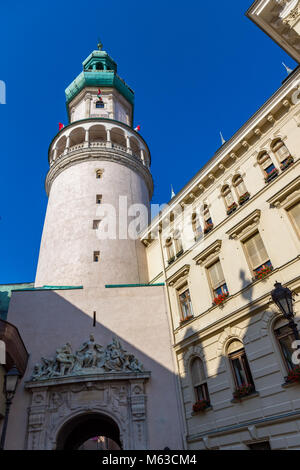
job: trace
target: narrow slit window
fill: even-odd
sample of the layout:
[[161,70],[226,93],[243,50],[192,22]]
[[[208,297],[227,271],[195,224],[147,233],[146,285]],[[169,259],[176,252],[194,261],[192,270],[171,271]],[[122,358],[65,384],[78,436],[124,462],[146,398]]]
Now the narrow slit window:
[[100,253],[99,251],[95,251],[93,257],[94,262],[99,262],[100,260]]
[[96,204],[98,204],[98,205],[102,203],[102,195],[96,195]]
[[94,230],[98,230],[99,226],[100,226],[101,220],[94,220],[93,223],[93,228]]

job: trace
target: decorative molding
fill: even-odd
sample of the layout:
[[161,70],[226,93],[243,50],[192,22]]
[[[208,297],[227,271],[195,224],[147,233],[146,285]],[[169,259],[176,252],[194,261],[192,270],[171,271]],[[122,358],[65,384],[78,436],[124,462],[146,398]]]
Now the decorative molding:
[[228,237],[231,239],[239,239],[243,237],[248,234],[255,228],[258,226],[260,220],[261,212],[260,210],[256,210],[253,212],[241,221],[228,231],[225,233],[230,236]]
[[291,206],[296,203],[300,200],[300,175],[291,182],[281,190],[273,196],[266,201],[270,204],[271,208],[278,208],[282,207],[287,209]]
[[57,378],[75,376],[112,373],[116,372],[120,372],[124,373],[128,372],[143,373],[144,369],[142,364],[133,354],[129,354],[122,346],[118,338],[114,336],[111,343],[105,348],[95,342],[93,335],[90,335],[90,339],[83,344],[80,349],[73,353],[71,345],[68,343],[56,350],[55,358],[50,359],[42,358],[42,362],[34,366],[31,381],[47,381]]
[[202,265],[208,262],[214,257],[221,251],[222,244],[222,240],[217,240],[207,248],[204,250],[194,258],[193,259],[196,263],[198,265]]
[[186,279],[189,273],[190,269],[190,265],[184,265],[184,266],[169,278],[167,280],[168,285],[171,287],[175,287],[185,279]]

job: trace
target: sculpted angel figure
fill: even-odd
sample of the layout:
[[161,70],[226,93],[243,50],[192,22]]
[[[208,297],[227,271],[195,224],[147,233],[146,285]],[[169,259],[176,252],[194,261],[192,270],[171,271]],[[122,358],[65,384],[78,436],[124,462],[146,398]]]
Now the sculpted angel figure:
[[121,345],[119,340],[115,337],[114,336],[112,343],[106,347],[106,356],[105,369],[111,371],[118,371],[123,370],[126,362],[126,350],[123,349]]

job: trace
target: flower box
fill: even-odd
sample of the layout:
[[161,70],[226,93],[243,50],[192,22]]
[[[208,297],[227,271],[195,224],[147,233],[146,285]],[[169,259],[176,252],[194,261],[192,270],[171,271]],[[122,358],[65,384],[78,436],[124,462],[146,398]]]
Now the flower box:
[[261,280],[267,277],[273,270],[273,266],[266,266],[264,267],[263,267],[258,271],[255,274],[255,280]]
[[204,412],[207,408],[210,408],[210,402],[209,402],[205,400],[199,400],[193,405],[193,409],[194,413]]
[[232,205],[227,208],[227,215],[229,215],[233,213],[237,208],[238,207],[236,202],[235,201]]
[[241,205],[243,204],[250,199],[250,194],[251,193],[247,192],[246,193],[241,196],[240,196],[239,200],[239,204]]
[[188,322],[195,317],[192,315],[191,316],[184,318],[186,319],[181,319],[180,322],[181,327],[182,325]]
[[276,168],[274,168],[265,178],[265,182],[268,183],[274,179],[274,178],[278,176],[279,170]]
[[251,384],[246,384],[242,386],[236,388],[233,394],[234,399],[236,400],[240,400],[244,397],[251,395],[255,390],[253,385]]
[[225,302],[229,295],[229,293],[228,293],[221,294],[214,298],[214,301],[213,301],[215,305],[221,305]]
[[286,160],[281,163],[280,169],[283,171],[287,169],[288,167],[294,163],[294,158],[291,156],[286,159]]
[[285,380],[287,384],[294,383],[300,383],[300,366],[296,366],[292,371],[291,370]]
[[209,232],[213,230],[214,226],[214,224],[210,223],[212,224],[206,224],[204,228],[204,234],[208,234]]

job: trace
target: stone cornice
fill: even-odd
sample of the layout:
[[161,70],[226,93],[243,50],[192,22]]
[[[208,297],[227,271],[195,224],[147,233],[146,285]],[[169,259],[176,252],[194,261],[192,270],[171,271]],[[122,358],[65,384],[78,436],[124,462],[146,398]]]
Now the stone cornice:
[[210,259],[220,252],[221,250],[222,244],[222,240],[216,240],[216,241],[204,250],[194,258],[193,259],[196,263],[198,265],[202,265],[210,261]]
[[150,172],[138,159],[133,156],[129,155],[121,150],[114,148],[110,149],[108,148],[102,149],[97,147],[95,148],[80,148],[68,153],[55,161],[55,162],[51,167],[47,175],[45,184],[47,195],[49,195],[52,183],[56,177],[66,169],[74,165],[89,161],[108,161],[117,163],[127,167],[141,175],[144,179],[147,185],[150,199],[151,199],[153,192],[153,180]]
[[299,176],[296,178],[280,191],[273,196],[267,200],[271,207],[278,207],[276,208],[282,207],[286,208],[300,200],[300,176]]
[[232,228],[225,233],[230,236],[228,237],[232,239],[237,239],[242,237],[245,235],[254,228],[258,226],[260,220],[261,212],[260,210],[256,210],[250,214]]
[[34,381],[29,381],[25,382],[25,389],[29,390],[33,389],[48,388],[48,387],[61,386],[73,384],[87,384],[87,385],[98,382],[103,382],[137,380],[143,380],[141,381],[149,380],[151,376],[151,372],[146,371],[141,373],[125,372],[118,372],[101,374],[78,376],[71,376],[65,377],[46,380]]
[[176,286],[176,283],[177,285],[179,281],[182,281],[182,279],[187,278],[188,275],[190,270],[190,265],[185,265],[174,274],[169,278],[167,280],[167,284],[172,287]]

